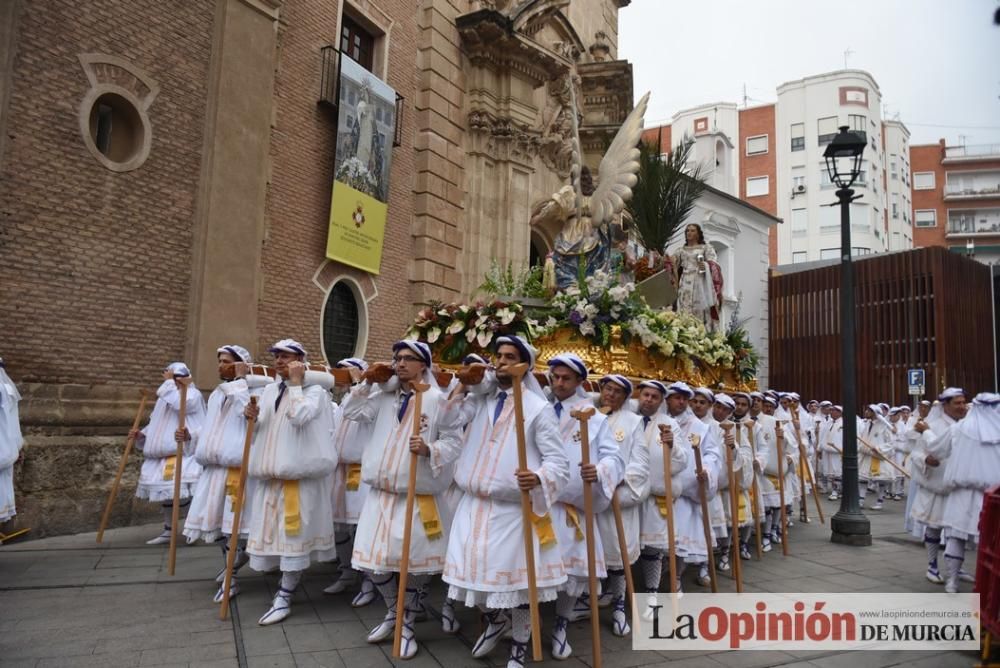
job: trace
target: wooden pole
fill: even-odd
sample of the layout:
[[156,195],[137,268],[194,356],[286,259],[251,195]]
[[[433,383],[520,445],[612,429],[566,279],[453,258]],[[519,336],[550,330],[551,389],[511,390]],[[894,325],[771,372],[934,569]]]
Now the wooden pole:
[[799,419],[797,413],[797,408],[794,408],[792,414],[792,421],[799,457],[799,468],[798,475],[800,483],[800,520],[804,523],[809,523],[807,504],[808,499],[805,488],[806,481],[806,477],[804,469],[808,464],[804,454],[804,449],[801,442],[801,433]]
[[[405,602],[407,592],[408,566],[410,547],[412,535],[412,521],[414,509],[418,458],[416,453],[410,452],[404,531],[399,574],[393,646],[393,654],[394,658],[400,658],[401,648],[401,638],[404,620]],[[411,436],[420,436],[422,408],[422,394],[429,389],[429,385],[415,382],[410,384],[414,392],[413,403]]]
[[[796,435],[803,478],[803,486],[806,477],[808,477],[814,501],[821,523],[825,524],[825,520],[819,498],[817,487],[810,468],[808,456],[805,448],[799,435],[798,422],[796,418],[795,422],[796,426]],[[805,512],[806,502],[803,497],[803,512]]]
[[[182,476],[182,464],[185,443],[183,439],[177,442],[177,451],[174,472],[174,488],[169,549],[168,556],[168,575],[173,576],[175,573],[178,526],[180,517],[180,499]],[[179,386],[180,397],[178,431],[185,431],[187,390],[190,377],[175,379]]]
[[668,534],[667,538],[668,548],[668,566],[670,582],[669,592],[675,595],[677,587],[677,580],[675,534],[672,489],[671,483],[672,479],[672,440],[669,446],[666,441],[667,436],[672,436],[670,425],[660,424],[661,443],[663,452],[663,463],[665,487],[665,494],[667,513]]
[[[732,551],[732,575],[736,582],[737,593],[742,593],[741,560],[739,546],[739,520],[738,516],[739,506],[738,498],[740,493],[737,477],[737,472],[734,467],[733,447],[723,443],[725,449],[729,482],[729,498],[731,513],[731,532],[730,547]],[[728,420],[720,424],[725,434],[726,440],[730,438],[734,424]]]
[[784,437],[783,433],[784,421],[776,421],[776,440],[778,479],[780,510],[780,522],[782,537],[782,550],[783,556],[788,556],[788,537],[784,487],[784,461],[785,457],[784,446]]
[[[588,565],[588,579],[591,620],[592,652],[593,658],[591,664],[594,668],[602,668],[600,637],[601,633],[597,593],[598,589],[598,582],[596,572],[596,538],[594,534],[595,523],[591,488],[592,483],[583,479],[584,514],[586,525],[586,545]],[[577,419],[580,424],[581,448],[581,463],[585,466],[590,465],[589,419],[596,411],[593,407],[571,412],[571,416]],[[623,563],[626,558],[623,554]]]
[[[224,621],[228,615],[230,596],[230,591],[242,519],[242,514],[250,451],[256,418],[247,419],[247,424],[237,491],[233,504],[233,517],[223,585],[223,597],[220,608],[220,619]],[[250,405],[257,407],[257,397],[251,396]]]
[[621,554],[626,586],[626,596],[630,604],[632,615],[632,620],[636,619],[635,591],[633,577],[629,560],[627,542],[620,503],[616,492],[612,497],[611,504],[615,522],[619,545],[619,549]]
[[[523,532],[525,555],[527,572],[533,660],[537,662],[542,661],[541,631],[540,614],[538,602],[536,574],[534,554],[534,536],[530,492],[521,490],[521,499]],[[515,426],[518,450],[518,462],[519,472],[528,470],[523,408],[522,379],[528,368],[526,362],[507,368],[513,379],[512,385],[515,415]]]
[[143,388],[140,392],[141,400],[133,423],[127,439],[125,448],[109,496],[99,527],[96,538],[97,543],[101,544],[119,488],[120,483],[135,441],[133,434],[137,431],[148,396],[147,390]]
[[[875,448],[865,440],[858,435],[858,439],[863,445],[869,449],[872,455],[884,462],[889,464],[893,467],[900,473],[909,479],[911,476],[904,469],[891,460],[885,457]],[[842,450],[836,448],[836,446],[831,443],[830,445],[835,448],[838,452],[842,453]]]
[[707,554],[708,568],[712,593],[718,593],[712,534],[705,481],[700,478],[703,472],[702,459],[700,449],[700,436],[691,433],[691,441],[696,463],[696,473],[698,477],[700,501]]
[[[760,507],[760,492],[758,479],[756,470],[753,466],[756,462],[756,456],[752,422],[747,428],[747,434],[753,460],[752,465],[753,476],[752,477],[752,505],[754,533],[755,539],[755,550],[758,561],[762,559],[762,545]],[[741,423],[737,423],[737,431],[738,437],[741,426]]]

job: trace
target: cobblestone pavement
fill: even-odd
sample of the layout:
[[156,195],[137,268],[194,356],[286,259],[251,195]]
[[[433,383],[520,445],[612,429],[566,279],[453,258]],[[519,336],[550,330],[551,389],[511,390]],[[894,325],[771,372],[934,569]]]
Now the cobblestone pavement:
[[[103,545],[96,545],[94,533],[18,542],[0,547],[0,665],[45,668],[60,666],[188,666],[193,668],[288,667],[364,668],[393,665],[390,642],[372,646],[365,641],[366,631],[385,614],[381,601],[359,610],[349,607],[350,594],[331,596],[322,594],[336,568],[325,564],[309,570],[293,603],[293,615],[281,625],[261,627],[256,624],[277,587],[276,575],[243,576],[230,621],[219,621],[218,607],[210,601],[216,589],[214,578],[222,562],[216,546],[180,546],[175,577],[166,575],[166,547],[143,545],[160,527],[144,526],[108,531]],[[922,545],[902,532],[903,501],[887,501],[883,511],[866,511],[872,522],[873,546],[863,549],[830,544],[828,523],[797,524],[791,529],[790,556],[783,558],[779,548],[744,566],[746,591],[795,592],[825,591],[887,592],[942,591],[924,579],[925,555]],[[800,652],[748,651],[715,653],[631,651],[630,640],[613,637],[607,629],[602,635],[603,665],[607,668],[648,667],[701,668],[777,666],[839,668],[902,666],[940,668],[973,666],[978,658],[975,653],[939,652]],[[503,644],[485,661],[474,660],[469,653],[480,627],[476,613],[462,609],[460,617],[464,628],[458,637],[445,636],[434,619],[417,624],[420,652],[409,662],[397,662],[410,668],[504,666],[507,652]],[[570,624],[570,640],[576,652],[567,662],[547,659],[541,666],[590,667],[589,621]],[[548,605],[542,607],[543,626],[549,627],[555,611]],[[734,591],[733,580],[721,575],[720,591]],[[431,592],[430,601],[437,606],[443,597],[440,585]],[[837,503],[824,501],[826,518],[836,512]],[[974,570],[974,557],[970,552],[965,568]],[[699,589],[693,582],[685,582],[686,591]]]

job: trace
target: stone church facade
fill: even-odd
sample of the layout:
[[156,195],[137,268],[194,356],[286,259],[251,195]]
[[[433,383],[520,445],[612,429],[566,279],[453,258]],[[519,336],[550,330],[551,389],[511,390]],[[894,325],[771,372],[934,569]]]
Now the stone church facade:
[[[302,341],[315,361],[354,355],[383,360],[421,303],[470,297],[492,259],[523,265],[549,251],[556,229],[531,229],[528,212],[569,178],[570,97],[578,99],[584,159],[593,168],[632,104],[631,67],[617,59],[617,15],[629,0],[195,0],[182,3],[49,0],[0,0],[0,353],[21,390],[27,456],[16,472],[19,516],[15,522],[39,535],[95,528],[138,400],[138,388],[154,388],[167,361],[185,360],[203,391],[215,384],[215,348],[238,342],[266,361],[267,344],[288,336]],[[325,251],[338,117],[325,92],[339,51],[347,52],[401,96],[392,161],[385,244],[378,276],[327,259]],[[130,499],[137,468],[135,460],[115,508],[114,523],[142,521],[151,509]]]

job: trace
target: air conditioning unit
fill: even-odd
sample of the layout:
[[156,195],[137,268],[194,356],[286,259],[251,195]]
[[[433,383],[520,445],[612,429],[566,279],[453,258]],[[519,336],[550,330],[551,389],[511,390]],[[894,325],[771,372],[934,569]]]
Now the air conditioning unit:
[[805,193],[806,191],[806,186],[801,184],[800,185],[796,185],[793,189],[793,194],[798,194]]

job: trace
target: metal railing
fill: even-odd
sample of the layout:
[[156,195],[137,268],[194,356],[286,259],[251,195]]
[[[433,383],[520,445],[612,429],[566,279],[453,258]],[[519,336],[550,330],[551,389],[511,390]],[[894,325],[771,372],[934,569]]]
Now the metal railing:
[[953,146],[945,148],[945,158],[981,158],[995,156],[1000,160],[1000,144],[979,144],[981,145],[961,146]]

